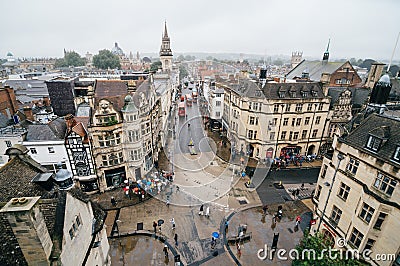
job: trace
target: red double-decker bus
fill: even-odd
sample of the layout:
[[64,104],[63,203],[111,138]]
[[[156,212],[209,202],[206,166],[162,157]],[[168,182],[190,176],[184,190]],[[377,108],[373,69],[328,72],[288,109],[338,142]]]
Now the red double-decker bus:
[[185,116],[185,104],[184,102],[180,102],[178,105],[178,114],[180,117]]

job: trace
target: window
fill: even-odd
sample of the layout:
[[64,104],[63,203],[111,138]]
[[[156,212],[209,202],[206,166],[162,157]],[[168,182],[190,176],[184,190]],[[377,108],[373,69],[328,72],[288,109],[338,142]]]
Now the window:
[[253,110],[257,111],[258,109],[260,112],[261,108],[261,104],[257,103],[259,102],[255,102],[251,103],[250,101],[249,106],[249,110]]
[[274,111],[272,112],[277,113],[279,112],[279,104],[274,104],[274,110],[273,108]]
[[308,125],[310,121],[310,117],[306,117],[304,123],[306,125]]
[[400,146],[397,146],[393,156],[393,159],[397,161],[400,161]]
[[360,218],[369,224],[369,221],[370,223],[372,217],[375,210],[375,209],[368,205],[369,204],[364,203],[360,213],[359,216]]
[[356,160],[352,158],[350,158],[349,162],[346,167],[346,171],[353,174],[354,175],[355,175],[359,166],[359,161]]
[[293,136],[293,140],[297,140],[299,136],[299,132],[294,132]]
[[374,187],[378,189],[383,192],[389,196],[391,196],[397,184],[397,181],[379,172],[376,179],[375,180]]
[[257,131],[249,130],[248,131],[248,138],[251,139],[256,139],[257,137]]
[[36,148],[30,148],[31,155],[32,154],[37,154],[37,152]]
[[72,228],[69,230],[69,233],[71,240],[74,238],[74,232]]
[[273,126],[276,126],[278,118],[277,120],[277,118],[273,118],[272,123]]
[[140,136],[139,135],[139,130],[131,130],[129,131],[128,132],[128,138],[129,142],[136,142],[138,141]]
[[286,131],[282,131],[281,134],[281,138],[280,136],[281,140],[284,140],[286,138],[286,134],[287,132]]
[[217,107],[221,106],[221,101],[217,101],[215,102]]
[[321,102],[318,106],[318,111],[322,111],[323,109],[324,104],[322,103]]
[[351,188],[343,183],[341,183],[339,190],[338,196],[344,200],[346,201],[348,197],[350,189]]
[[48,147],[48,152],[51,153],[55,153],[54,147]]
[[314,129],[312,132],[312,138],[316,138],[318,133],[318,129]]
[[7,140],[6,139],[5,143],[8,148],[10,148],[12,146],[11,141]]
[[312,111],[312,103],[309,103],[307,106],[307,111]]
[[103,135],[98,136],[99,142],[100,147],[107,147],[114,146],[120,144],[120,133],[114,133],[110,132]]
[[324,164],[322,168],[321,174],[321,178],[325,178],[328,166]]
[[79,227],[82,223],[79,215],[75,217],[77,218],[75,219],[76,223],[78,226]]
[[295,126],[296,118],[292,118],[292,127],[294,127]]
[[123,157],[122,152],[118,152],[120,153],[112,153],[107,156],[108,155],[102,155],[102,162],[103,166],[110,166],[117,165],[123,162]]
[[314,195],[314,199],[319,200],[319,199],[321,192],[322,188],[319,184],[316,190]]
[[249,124],[252,125],[258,125],[258,117],[254,117],[250,116],[249,119]]
[[362,233],[361,233],[354,227],[350,237],[349,242],[350,243],[356,247],[356,248],[360,248],[359,247],[364,236]]
[[143,135],[150,133],[150,122],[148,122],[146,123],[141,125],[142,136]]
[[132,150],[129,151],[130,159],[136,161],[141,159],[142,157],[141,149],[139,148],[140,149]]
[[373,228],[379,230],[380,230],[382,225],[384,221],[387,216],[387,214],[382,212],[380,212],[378,217]]
[[297,118],[296,122],[296,126],[300,126],[301,124],[302,119],[301,118]]
[[284,98],[285,96],[285,91],[279,91],[278,94],[279,94],[279,98]]
[[364,250],[371,250],[375,242],[375,240],[369,238],[368,237],[367,242],[365,246]]
[[295,112],[296,111],[297,112],[301,112],[302,110],[303,105],[301,104],[296,104]]
[[291,130],[289,133],[289,139],[291,142],[293,133]]
[[340,219],[342,214],[342,212],[337,206],[333,205],[333,207],[330,219],[331,224],[333,224],[336,228],[336,225],[338,225]]
[[303,130],[302,133],[302,139],[306,139],[307,137],[307,130]]
[[218,111],[215,113],[216,117],[220,117],[220,115],[221,115],[219,111]]
[[308,92],[306,91],[301,91],[301,94],[303,98],[306,98],[308,96]]
[[275,132],[270,132],[270,140],[274,140],[275,138]]
[[288,124],[288,122],[289,118],[284,118],[283,122],[283,126],[287,126]]
[[322,116],[317,116],[315,122],[316,126],[317,125],[320,123],[321,117]]
[[367,144],[367,148],[372,150],[374,151],[378,151],[379,148],[382,141],[382,140],[378,138],[373,136],[369,136],[369,138]]
[[286,110],[284,111],[289,112],[290,112],[291,106],[291,104],[286,104]]

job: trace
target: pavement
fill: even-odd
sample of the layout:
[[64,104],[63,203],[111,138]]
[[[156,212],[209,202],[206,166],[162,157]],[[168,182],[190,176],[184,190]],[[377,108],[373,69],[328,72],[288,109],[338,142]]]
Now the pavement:
[[[100,204],[107,212],[107,217],[105,222],[111,248],[112,265],[173,265],[174,255],[179,255],[182,265],[290,265],[290,261],[260,260],[257,256],[257,251],[266,245],[271,246],[274,233],[279,233],[278,248],[289,250],[299,243],[308,222],[310,210],[298,197],[291,198],[291,190],[299,187],[305,182],[304,193],[311,190],[312,185],[316,182],[319,170],[320,162],[316,161],[302,167],[293,166],[277,171],[272,171],[262,162],[251,180],[257,186],[249,189],[245,185],[250,179],[236,174],[244,169],[242,163],[236,164],[228,163],[215,155],[217,147],[214,142],[207,142],[206,134],[191,132],[190,130],[202,131],[202,121],[198,117],[198,110],[195,103],[188,112],[191,125],[188,131],[186,121],[178,120],[174,127],[177,134],[173,134],[169,137],[165,155],[166,162],[159,162],[163,170],[173,171],[176,179],[159,193],[152,196],[147,195],[143,202],[134,196],[130,199],[125,196],[121,187],[101,194],[91,195],[92,199]],[[239,257],[235,246],[230,246],[225,242],[226,238],[237,234],[239,224],[248,224],[248,231],[253,233],[250,241],[243,243],[241,256]],[[278,206],[283,206],[283,219],[272,226],[272,215],[277,212]],[[185,146],[192,138],[199,155],[191,155]],[[294,220],[297,215],[301,215],[303,220],[298,231],[294,231]],[[209,217],[199,215],[199,208],[201,204],[210,209]],[[216,232],[220,234],[215,246],[211,247],[211,235]],[[166,260],[162,249],[164,244],[168,244],[170,255]],[[161,219],[163,223],[154,234],[153,222]],[[269,207],[268,214],[263,216],[261,207],[266,203]],[[117,206],[112,206],[110,202],[111,195],[117,199]],[[273,184],[282,181],[284,189],[277,189]],[[224,223],[229,219],[229,230],[225,232]],[[172,228],[171,218],[175,219],[176,229]],[[176,233],[178,237],[178,245],[173,241]],[[247,165],[247,158],[243,163]]]

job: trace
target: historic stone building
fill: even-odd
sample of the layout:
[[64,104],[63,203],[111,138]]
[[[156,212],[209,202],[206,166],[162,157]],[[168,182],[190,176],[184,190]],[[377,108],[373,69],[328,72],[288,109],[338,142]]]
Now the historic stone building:
[[160,60],[162,64],[162,70],[165,71],[172,71],[172,62],[173,56],[172,51],[170,47],[170,39],[168,35],[166,21],[164,27],[164,32],[162,38],[162,42],[159,55],[160,55]]
[[261,88],[257,83],[250,80],[242,80],[229,84],[217,83],[217,86],[225,89],[224,106],[222,121],[224,128],[227,132],[227,136],[231,141],[234,153],[246,154],[250,157],[258,159],[274,158],[289,155],[309,155],[318,153],[321,146],[324,142],[328,126],[327,119],[330,99],[323,94],[321,84],[314,82],[306,82],[284,83],[268,82]]
[[[316,222],[311,228],[312,233],[319,231],[333,240],[346,239],[341,243],[347,243],[345,249],[355,249],[360,253],[367,249],[372,252],[370,256],[374,265],[392,265],[394,257],[399,258],[400,244],[396,235],[400,230],[400,193],[399,186],[400,176],[399,172],[400,166],[400,122],[399,118],[375,114],[369,116],[356,128],[350,134],[335,138],[333,144],[334,151],[332,159],[325,157],[318,180],[313,200],[315,207]],[[392,259],[378,262],[374,259],[376,254],[392,254]]]

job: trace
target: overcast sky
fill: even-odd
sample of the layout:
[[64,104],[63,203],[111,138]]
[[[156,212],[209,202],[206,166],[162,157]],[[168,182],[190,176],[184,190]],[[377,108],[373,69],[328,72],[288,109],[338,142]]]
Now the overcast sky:
[[[133,52],[159,52],[163,24],[166,19],[171,40],[171,46],[174,53],[191,52],[209,52],[250,53],[264,55],[286,54],[290,55],[292,51],[303,51],[304,57],[322,57],[329,38],[331,38],[330,54],[332,58],[361,58],[390,59],[400,27],[400,0],[264,0],[228,1],[206,0],[193,1],[163,0],[107,0],[70,0],[66,1],[52,0],[0,0],[1,25],[0,58],[4,58],[9,50],[17,57],[63,57],[63,49],[74,50],[83,55],[87,52],[95,54],[101,49],[111,49],[116,41],[125,53]],[[398,45],[394,58],[397,62],[400,58],[400,50]]]

